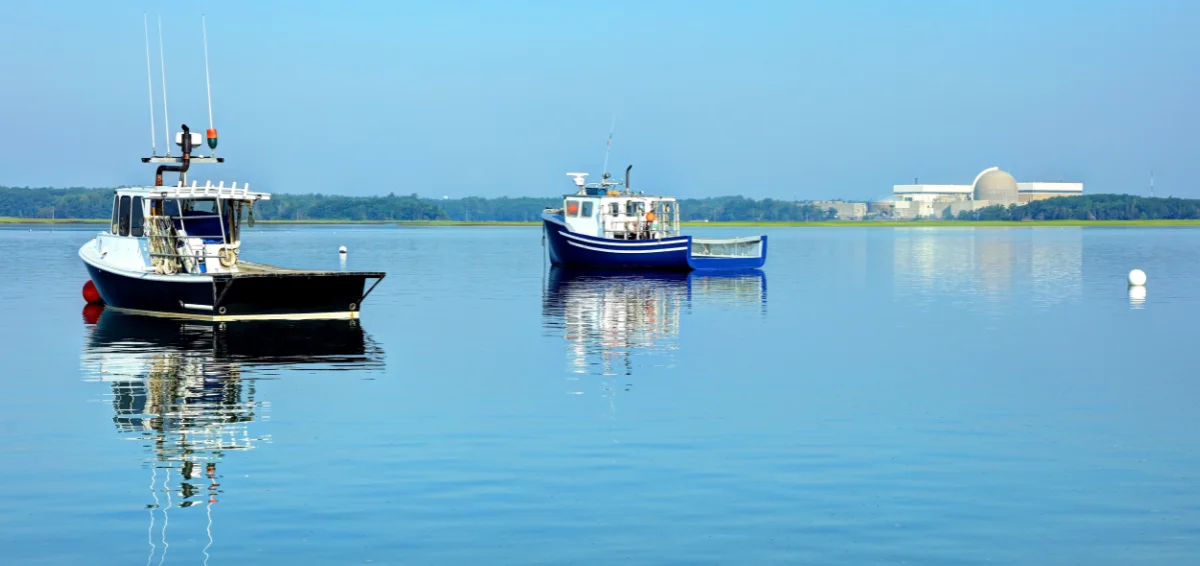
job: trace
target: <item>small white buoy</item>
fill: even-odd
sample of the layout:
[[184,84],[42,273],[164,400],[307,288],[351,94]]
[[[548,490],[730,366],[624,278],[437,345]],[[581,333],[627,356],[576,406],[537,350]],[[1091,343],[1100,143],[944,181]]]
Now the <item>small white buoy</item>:
[[347,252],[347,248],[344,246],[340,246],[339,249],[339,254],[346,254]]
[[1147,280],[1146,274],[1141,269],[1134,269],[1129,273],[1128,280],[1130,286],[1144,286]]

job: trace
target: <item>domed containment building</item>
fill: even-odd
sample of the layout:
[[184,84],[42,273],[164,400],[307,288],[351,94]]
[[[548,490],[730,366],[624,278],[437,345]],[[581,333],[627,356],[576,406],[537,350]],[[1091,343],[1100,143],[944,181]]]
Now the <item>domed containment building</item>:
[[991,167],[979,173],[970,185],[918,184],[893,186],[893,217],[904,218],[957,216],[961,211],[969,211],[993,205],[1009,206],[1059,196],[1077,196],[1083,193],[1083,183],[1043,182],[1018,183],[1012,175],[996,167]]
[[992,167],[980,173],[973,182],[971,192],[975,201],[985,201],[990,205],[1009,205],[1019,202],[1019,191],[1017,182],[1012,175],[996,167]]

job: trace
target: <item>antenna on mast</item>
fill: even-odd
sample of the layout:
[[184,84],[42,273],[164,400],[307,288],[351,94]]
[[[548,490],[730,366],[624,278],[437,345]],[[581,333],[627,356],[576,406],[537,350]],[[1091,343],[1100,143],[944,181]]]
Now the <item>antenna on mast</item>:
[[214,154],[218,139],[217,132],[213,124],[211,97],[211,90],[207,46],[206,17],[202,13],[202,20],[203,40],[205,60],[206,86],[208,101],[208,110],[210,122],[207,132],[207,142],[211,150]]
[[609,176],[607,170],[607,164],[609,160],[609,155],[611,151],[612,138],[615,127],[615,114],[612,120],[612,124],[610,127],[610,134],[607,141],[607,146],[603,170],[602,171],[602,181],[606,181]]
[[150,109],[150,128],[152,140],[152,156],[157,156],[154,117],[152,82],[152,75],[150,57],[150,51],[148,39],[148,16],[144,11],[145,50],[146,54],[147,71]]
[[158,15],[158,26],[160,54],[161,74],[163,86],[164,110],[164,126],[166,137],[166,156],[170,156],[171,137],[170,135],[169,116],[167,106],[167,92],[165,74],[165,60],[163,57],[163,45],[162,36],[161,15]]
[[1149,189],[1150,195],[1149,195],[1152,199],[1154,196],[1154,175],[1152,170],[1151,169],[1150,176],[1150,185]]

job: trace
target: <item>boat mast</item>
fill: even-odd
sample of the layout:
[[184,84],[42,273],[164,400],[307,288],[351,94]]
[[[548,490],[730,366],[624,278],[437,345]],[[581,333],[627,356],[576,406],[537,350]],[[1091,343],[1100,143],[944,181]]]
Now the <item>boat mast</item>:
[[148,18],[146,13],[144,12],[145,47],[147,71],[149,97],[150,117],[150,127],[152,142],[152,156],[157,156],[155,133],[153,98],[152,85],[152,76],[149,44],[148,37]]
[[165,74],[165,60],[163,56],[163,49],[161,15],[158,15],[158,24],[160,55],[161,75],[163,87],[164,109],[164,126],[166,138],[166,156],[170,156],[171,137],[170,134],[169,117],[167,105],[167,92]]
[[607,168],[612,142],[613,133],[615,130],[615,116],[614,114],[610,128],[610,134],[608,138],[604,163],[602,170],[602,186],[606,185],[609,175]]
[[206,17],[202,13],[202,20],[203,40],[205,60],[206,86],[208,104],[209,124],[209,128],[206,133],[207,135],[207,141],[210,148],[210,152],[215,156],[215,149],[217,145],[217,131],[213,124],[211,97],[211,87],[209,71],[207,44],[206,21]]

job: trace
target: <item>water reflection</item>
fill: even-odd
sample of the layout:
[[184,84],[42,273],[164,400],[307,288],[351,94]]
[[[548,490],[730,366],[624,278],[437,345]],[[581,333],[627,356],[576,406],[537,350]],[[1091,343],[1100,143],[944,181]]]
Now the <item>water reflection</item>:
[[1026,295],[1033,303],[1045,306],[1081,296],[1083,231],[1076,228],[1054,229],[1015,229],[971,228],[965,229],[915,228],[898,230],[894,242],[894,275],[897,296],[928,303],[936,299],[990,305],[1004,305],[1016,295]]
[[108,383],[115,428],[123,437],[140,442],[145,448],[144,464],[149,476],[137,482],[150,490],[148,542],[152,559],[158,552],[160,564],[167,557],[169,509],[204,505],[209,540],[203,551],[206,561],[211,540],[212,507],[224,492],[218,467],[230,453],[249,451],[271,440],[270,435],[252,430],[264,420],[270,405],[259,398],[258,381],[290,366],[329,370],[383,369],[383,352],[364,332],[357,321],[336,321],[207,323],[127,315],[110,310],[84,312],[85,320],[94,320],[81,359],[85,380]]
[[551,267],[543,293],[543,328],[561,334],[567,343],[567,356],[570,371],[577,374],[632,375],[634,354],[665,358],[659,361],[670,368],[671,353],[677,350],[682,317],[697,304],[753,306],[766,313],[766,275],[761,272],[722,274],[676,273],[640,271],[601,272]]
[[1146,298],[1146,288],[1143,286],[1129,286],[1128,293],[1129,291],[1129,296],[1130,304],[1133,309],[1143,309]]

